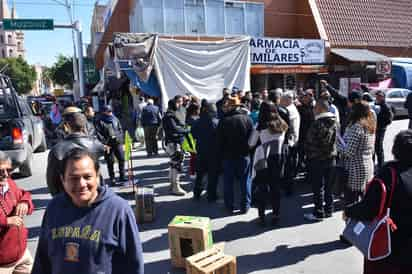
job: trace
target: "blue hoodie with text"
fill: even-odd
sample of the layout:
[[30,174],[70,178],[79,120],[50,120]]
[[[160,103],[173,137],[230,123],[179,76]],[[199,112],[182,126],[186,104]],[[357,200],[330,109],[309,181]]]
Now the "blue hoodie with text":
[[75,206],[68,195],[64,193],[57,195],[49,204],[43,219],[41,233],[34,264],[32,274],[86,274],[90,273],[99,274],[144,274],[144,266],[140,238],[133,211],[127,202],[115,194],[108,187],[99,187],[97,200],[90,207],[80,208]]

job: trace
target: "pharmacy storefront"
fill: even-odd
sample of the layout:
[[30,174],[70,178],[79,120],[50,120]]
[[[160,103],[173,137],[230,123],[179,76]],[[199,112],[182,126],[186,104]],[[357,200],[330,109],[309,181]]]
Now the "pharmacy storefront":
[[277,88],[290,89],[306,88],[311,87],[316,88],[319,77],[323,74],[327,74],[327,68],[325,64],[325,43],[323,40],[303,39],[271,38],[269,37],[257,37],[250,40],[251,77],[252,87],[252,91],[259,91],[263,89],[273,89]]

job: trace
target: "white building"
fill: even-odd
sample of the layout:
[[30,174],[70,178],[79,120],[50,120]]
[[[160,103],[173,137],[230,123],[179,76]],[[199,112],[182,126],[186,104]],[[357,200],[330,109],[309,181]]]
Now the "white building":
[[[21,31],[6,31],[0,28],[0,58],[19,57],[25,58],[24,39],[24,33]],[[8,18],[17,18],[15,7],[14,4],[10,12],[7,4],[7,0],[0,0],[0,20]]]

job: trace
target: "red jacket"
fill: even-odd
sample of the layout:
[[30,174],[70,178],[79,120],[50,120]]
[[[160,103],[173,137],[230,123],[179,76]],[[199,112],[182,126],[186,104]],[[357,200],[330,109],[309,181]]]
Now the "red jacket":
[[34,208],[32,202],[31,195],[30,193],[18,188],[13,180],[8,179],[9,189],[4,196],[0,194],[0,266],[3,265],[15,262],[21,258],[26,250],[28,230],[24,226],[18,227],[13,226],[8,228],[7,224],[7,217],[15,216],[15,209],[17,204],[23,202],[28,204],[28,214],[31,214]]

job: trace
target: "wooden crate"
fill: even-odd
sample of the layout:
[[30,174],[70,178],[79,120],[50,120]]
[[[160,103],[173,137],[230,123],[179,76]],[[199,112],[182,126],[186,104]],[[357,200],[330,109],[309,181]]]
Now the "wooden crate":
[[146,186],[142,187],[138,187],[135,196],[135,214],[137,223],[141,224],[142,223],[153,222],[155,218],[155,201],[154,197],[155,195],[155,191],[153,186]]
[[189,257],[195,254],[213,246],[213,243],[210,219],[205,217],[183,216],[176,216],[169,225],[168,228],[169,247],[171,255],[171,264],[175,267],[185,268],[185,258]]
[[237,274],[236,257],[224,254],[221,248],[217,247],[213,247],[202,252],[196,254],[186,259],[186,274]]

